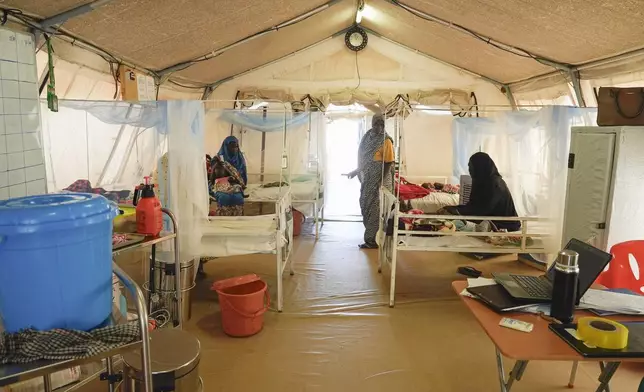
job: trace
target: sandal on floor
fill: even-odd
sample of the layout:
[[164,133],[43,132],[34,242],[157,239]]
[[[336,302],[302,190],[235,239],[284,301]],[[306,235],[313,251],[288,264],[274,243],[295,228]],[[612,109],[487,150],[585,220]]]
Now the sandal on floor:
[[363,249],[378,249],[378,245],[376,244],[372,244],[364,243],[358,246],[360,247],[358,248]]

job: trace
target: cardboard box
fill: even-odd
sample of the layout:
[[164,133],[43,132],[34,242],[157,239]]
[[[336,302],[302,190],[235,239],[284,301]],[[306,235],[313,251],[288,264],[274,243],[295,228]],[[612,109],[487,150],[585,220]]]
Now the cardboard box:
[[119,67],[120,77],[121,97],[123,101],[156,101],[156,85],[154,80],[151,76],[145,75],[128,66],[122,65]]

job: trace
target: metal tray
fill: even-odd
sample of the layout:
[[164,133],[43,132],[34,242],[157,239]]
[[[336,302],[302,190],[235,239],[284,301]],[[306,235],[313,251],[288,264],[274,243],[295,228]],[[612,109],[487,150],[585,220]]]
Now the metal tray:
[[113,246],[113,251],[116,251],[129,246],[143,242],[146,238],[144,235],[129,233],[114,233],[117,234],[124,234],[128,237],[126,241],[119,244]]

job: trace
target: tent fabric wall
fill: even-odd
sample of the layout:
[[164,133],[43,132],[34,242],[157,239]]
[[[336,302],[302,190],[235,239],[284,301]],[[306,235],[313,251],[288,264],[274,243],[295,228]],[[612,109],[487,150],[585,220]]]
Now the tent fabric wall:
[[514,98],[519,105],[531,104],[542,105],[573,105],[571,88],[569,84],[564,83],[559,85],[552,86],[544,89],[529,91],[513,91]]
[[347,100],[347,95],[364,94],[375,95],[391,99],[401,93],[417,94],[424,91],[449,90],[475,92],[481,105],[508,105],[507,99],[497,86],[441,62],[415,52],[384,39],[369,35],[369,44],[366,49],[356,54],[345,47],[343,36],[333,38],[307,49],[223,83],[216,88],[210,99],[217,101],[234,99],[238,91],[279,91],[283,97],[299,97],[309,94],[316,96],[340,96],[339,100]]
[[[56,92],[59,99],[68,100],[110,101],[115,99],[115,93],[117,88],[114,79],[109,73],[109,67],[100,71],[90,67],[67,61],[54,55],[54,70],[56,82]],[[202,90],[186,89],[178,88],[174,85],[167,83],[161,86],[159,93],[159,100],[167,100],[190,99],[197,100],[201,98]],[[47,71],[47,52],[41,49],[37,54],[37,64],[40,78]],[[120,91],[117,92],[116,99],[120,101]],[[43,89],[42,97],[46,97],[46,89]],[[86,56],[97,56],[87,53]],[[107,63],[102,60],[106,66]]]

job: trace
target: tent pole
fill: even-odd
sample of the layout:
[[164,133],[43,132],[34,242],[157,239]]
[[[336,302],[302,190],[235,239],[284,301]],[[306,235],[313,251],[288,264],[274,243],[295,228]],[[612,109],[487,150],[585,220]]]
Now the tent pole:
[[43,31],[54,35],[59,30],[53,27],[59,26],[71,19],[88,13],[108,3],[113,0],[95,0],[90,2],[73,8],[39,21],[38,28],[32,28],[32,32],[34,35],[36,43],[40,41],[42,37]]
[[67,21],[72,18],[83,15],[110,2],[112,0],[95,0],[88,3],[81,5],[45,19],[40,22],[41,26],[46,29],[66,22]]
[[[644,48],[628,52],[606,58],[577,65],[573,68],[574,70],[583,71],[609,65],[618,62],[631,59],[632,58],[644,55]],[[560,73],[559,71],[554,71],[509,83],[513,86],[528,82],[538,81]]]
[[568,64],[561,63],[557,61],[539,56],[524,49],[495,40],[490,37],[475,34],[466,28],[422,11],[405,4],[397,0],[385,0],[388,2],[403,9],[424,20],[433,22],[466,35],[477,38],[487,43],[499,47],[516,55],[523,56],[528,55],[538,62],[552,67],[556,69],[566,71],[571,68]]
[[328,9],[343,0],[331,0],[326,3],[319,6],[301,15],[295,17],[277,25],[246,37],[233,43],[211,52],[192,60],[182,62],[165,68],[157,72],[159,75],[163,75],[183,70],[195,64],[195,60],[202,61],[207,60],[218,56],[229,50],[258,38],[267,34],[275,32],[300,22],[308,18]]
[[517,103],[509,85],[505,85],[501,88],[501,92],[504,92],[508,101],[512,108],[512,110],[518,110]]
[[208,99],[212,93],[213,89],[213,86],[209,86],[211,85],[205,87],[201,97],[201,100],[204,101],[208,100]]
[[[233,110],[237,109],[237,104],[240,93],[240,90],[237,90],[235,97],[235,99],[233,105]],[[234,126],[231,122],[230,131],[230,136],[233,136],[234,130]],[[240,136],[241,139],[243,137],[243,133],[241,133]],[[211,90],[214,91],[214,88]],[[241,144],[241,141],[240,142]]]
[[577,70],[572,70],[572,69],[568,71],[572,84],[578,107],[586,107],[585,99],[584,99],[582,90],[580,82],[580,72]]

